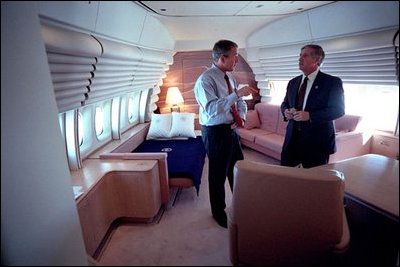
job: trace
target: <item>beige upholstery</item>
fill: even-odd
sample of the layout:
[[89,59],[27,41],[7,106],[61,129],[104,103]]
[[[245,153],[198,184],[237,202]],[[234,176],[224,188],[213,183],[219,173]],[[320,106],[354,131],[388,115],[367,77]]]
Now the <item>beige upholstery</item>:
[[[285,137],[287,122],[284,121],[283,116],[280,110],[280,106],[268,103],[257,103],[254,110],[250,110],[246,118],[246,123],[244,128],[238,128],[237,130],[241,138],[241,144],[279,160],[281,159],[281,152]],[[369,153],[370,147],[370,134],[362,130],[361,122],[362,118],[359,116],[346,114],[335,121],[336,133],[336,142],[337,152],[331,155],[329,159],[330,163],[349,158]]]
[[244,160],[238,162],[235,167],[235,179],[232,202],[229,212],[228,221],[230,244],[230,255],[233,265],[286,265],[326,263],[325,259],[330,259],[333,252],[341,254],[347,250],[350,236],[343,205],[344,189],[344,178],[342,173],[332,170],[304,169],[278,166]]

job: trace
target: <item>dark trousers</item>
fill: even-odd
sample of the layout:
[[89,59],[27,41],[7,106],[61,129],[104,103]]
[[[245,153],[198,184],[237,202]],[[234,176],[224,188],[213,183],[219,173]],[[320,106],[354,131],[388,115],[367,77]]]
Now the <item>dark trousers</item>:
[[225,181],[227,176],[232,191],[233,189],[233,169],[237,160],[243,160],[243,155],[239,137],[235,130],[232,130],[229,124],[221,124],[223,125],[209,126],[202,126],[201,130],[202,132],[202,137],[208,157],[209,163],[208,182],[209,180],[209,193],[211,209],[213,216],[216,217],[224,216],[226,207],[225,200]]
[[281,154],[281,166],[287,166],[294,167],[300,164],[305,168],[309,168],[326,164],[328,163],[330,154],[325,152],[320,149],[311,149],[311,146],[313,146],[313,140],[310,140],[310,138],[300,130],[294,129],[293,132],[292,138],[289,145],[286,150],[283,150]]

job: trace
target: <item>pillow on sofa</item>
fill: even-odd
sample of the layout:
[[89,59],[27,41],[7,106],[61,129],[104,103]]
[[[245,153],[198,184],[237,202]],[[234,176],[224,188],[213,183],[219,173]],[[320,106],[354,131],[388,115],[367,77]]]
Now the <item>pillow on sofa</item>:
[[255,128],[259,128],[260,126],[260,121],[258,116],[258,112],[255,110],[249,110],[247,113],[246,117],[246,121],[244,127],[244,128],[249,130]]
[[166,114],[159,114],[153,113],[152,116],[149,130],[146,138],[147,140],[152,139],[165,138],[169,138],[169,136],[171,128],[172,117],[170,113]]
[[361,117],[357,115],[352,115],[346,114],[341,117],[335,120],[335,126],[336,132],[350,132],[355,130],[360,122],[361,118]]
[[170,129],[169,137],[189,137],[196,138],[194,123],[195,114],[193,113],[184,113],[172,112],[172,122],[171,131]]

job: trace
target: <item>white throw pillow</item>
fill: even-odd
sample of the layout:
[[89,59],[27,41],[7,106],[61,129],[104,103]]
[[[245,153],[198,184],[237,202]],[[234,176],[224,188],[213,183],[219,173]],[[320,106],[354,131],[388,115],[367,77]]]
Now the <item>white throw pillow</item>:
[[196,134],[194,128],[194,122],[195,114],[193,113],[184,113],[172,112],[172,124],[170,133],[169,137],[189,137],[196,138]]
[[153,113],[152,116],[149,130],[146,138],[147,140],[152,139],[165,138],[169,138],[170,134],[171,127],[172,117],[170,113],[164,114],[159,114]]

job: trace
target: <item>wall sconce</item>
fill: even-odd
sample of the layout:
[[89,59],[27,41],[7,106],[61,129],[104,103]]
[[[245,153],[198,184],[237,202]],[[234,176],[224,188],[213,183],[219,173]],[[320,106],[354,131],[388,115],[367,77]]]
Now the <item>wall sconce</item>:
[[167,92],[166,99],[166,104],[171,105],[171,112],[176,111],[176,112],[180,112],[180,108],[177,104],[184,103],[184,100],[182,95],[178,87],[169,87]]

